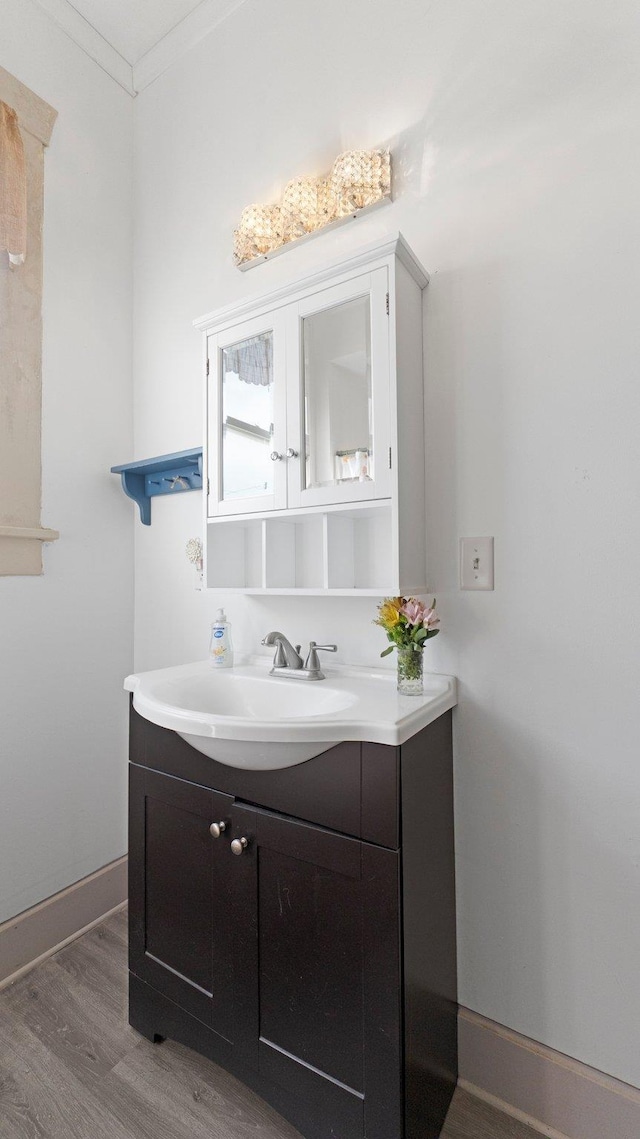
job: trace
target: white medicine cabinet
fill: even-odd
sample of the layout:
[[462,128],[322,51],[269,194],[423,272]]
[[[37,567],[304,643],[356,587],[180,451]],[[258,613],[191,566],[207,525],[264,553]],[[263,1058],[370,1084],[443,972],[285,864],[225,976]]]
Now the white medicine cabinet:
[[257,593],[401,594],[426,590],[424,441],[422,345],[422,292],[429,279],[400,234],[274,293],[218,311],[194,322],[205,335],[206,361],[204,468],[206,472],[205,577],[208,587]]

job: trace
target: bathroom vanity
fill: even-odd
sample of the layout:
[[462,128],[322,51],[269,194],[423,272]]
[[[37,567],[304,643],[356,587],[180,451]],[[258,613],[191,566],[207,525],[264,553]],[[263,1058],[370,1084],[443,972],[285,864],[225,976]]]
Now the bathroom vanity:
[[[377,669],[319,668],[313,641],[305,663],[281,633],[266,636],[277,647],[272,676],[267,659],[214,673],[204,662],[130,676],[124,686],[132,693],[130,769],[130,1020],[150,1041],[173,1037],[234,1073],[297,1127],[305,1139],[438,1139],[456,1081],[456,970],[451,711],[456,702],[453,678],[431,676],[421,698],[398,696],[394,674]],[[400,234],[274,293],[217,311],[195,323],[203,334],[205,363],[205,583],[211,589],[263,594],[394,595],[426,593],[422,300],[428,278]]]
[[[174,1039],[194,1049],[236,1075],[292,1123],[306,1139],[437,1139],[456,1081],[456,966],[451,711],[455,695],[445,710],[397,746],[351,739],[331,744],[311,759],[278,769],[246,769],[210,758],[169,728],[130,710],[130,1022],[148,1040]],[[143,687],[136,677],[129,678],[134,704]],[[297,684],[271,679],[266,682],[299,691]]]

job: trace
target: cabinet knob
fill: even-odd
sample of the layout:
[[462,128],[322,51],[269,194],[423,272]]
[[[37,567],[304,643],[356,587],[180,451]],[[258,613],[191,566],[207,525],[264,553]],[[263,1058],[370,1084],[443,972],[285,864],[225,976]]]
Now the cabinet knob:
[[283,456],[282,454],[276,451],[272,451],[270,454],[270,459],[274,462],[282,460]]
[[214,839],[218,839],[225,830],[227,825],[225,821],[221,821],[217,822],[214,822],[210,825],[209,830],[211,835]]
[[295,458],[299,457],[299,452],[294,449],[293,447],[289,447],[287,450],[287,457],[290,458]]
[[245,837],[238,839],[234,839],[231,843],[231,850],[233,854],[238,856],[242,854],[248,845],[248,839]]

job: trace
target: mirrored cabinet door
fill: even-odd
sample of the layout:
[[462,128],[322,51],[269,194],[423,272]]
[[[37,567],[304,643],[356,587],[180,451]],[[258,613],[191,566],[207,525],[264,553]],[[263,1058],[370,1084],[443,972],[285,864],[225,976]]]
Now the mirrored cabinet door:
[[246,321],[225,332],[209,338],[209,515],[253,513],[286,506],[285,444],[286,440],[285,352],[282,316],[278,313],[273,313],[263,320]]
[[386,269],[380,269],[314,295],[297,306],[297,318],[290,335],[295,335],[299,382],[288,386],[288,444],[299,456],[299,462],[288,461],[288,506],[323,504],[389,496],[389,360]]

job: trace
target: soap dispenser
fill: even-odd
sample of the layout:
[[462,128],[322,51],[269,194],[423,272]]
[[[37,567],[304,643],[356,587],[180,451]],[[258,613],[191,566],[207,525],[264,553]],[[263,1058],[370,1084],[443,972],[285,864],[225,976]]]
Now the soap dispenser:
[[230,631],[231,627],[222,608],[217,611],[216,620],[211,624],[211,635],[209,653],[209,660],[212,668],[233,668],[233,650]]

